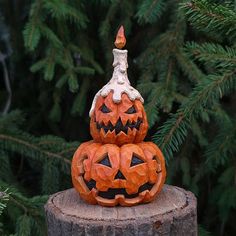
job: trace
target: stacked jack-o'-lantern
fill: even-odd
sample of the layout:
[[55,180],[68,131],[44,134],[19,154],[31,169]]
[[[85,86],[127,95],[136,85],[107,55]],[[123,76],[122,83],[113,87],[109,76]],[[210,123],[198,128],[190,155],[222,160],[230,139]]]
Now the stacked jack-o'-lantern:
[[115,44],[118,49],[113,49],[114,59],[113,65],[114,69],[113,75],[111,79],[95,96],[90,112],[90,132],[94,140],[81,144],[75,153],[72,162],[72,181],[75,188],[83,199],[91,204],[99,204],[105,206],[114,206],[116,205],[129,206],[152,201],[160,191],[165,181],[166,173],[164,157],[158,147],[153,142],[143,142],[148,129],[148,124],[146,114],[143,105],[143,99],[138,91],[130,85],[127,75],[127,50],[121,50],[126,43],[123,26],[118,31]]

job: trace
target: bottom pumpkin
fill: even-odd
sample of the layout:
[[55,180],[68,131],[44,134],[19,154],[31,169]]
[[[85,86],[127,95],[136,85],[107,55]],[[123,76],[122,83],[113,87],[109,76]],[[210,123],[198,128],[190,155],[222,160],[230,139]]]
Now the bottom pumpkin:
[[166,177],[165,160],[159,148],[153,142],[144,142],[133,144],[126,144],[122,146],[118,146],[114,144],[105,144],[97,143],[93,141],[82,143],[73,156],[71,171],[73,185],[83,199],[91,204],[98,204],[104,206],[116,206],[114,205],[131,206],[152,201],[160,191],[164,183]]

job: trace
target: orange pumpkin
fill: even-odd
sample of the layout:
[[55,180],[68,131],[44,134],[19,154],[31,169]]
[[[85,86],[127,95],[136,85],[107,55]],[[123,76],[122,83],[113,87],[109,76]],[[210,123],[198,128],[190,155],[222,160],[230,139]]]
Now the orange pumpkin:
[[148,128],[148,124],[146,114],[143,106],[140,100],[137,99],[133,101],[130,100],[127,94],[123,93],[121,98],[121,102],[117,104],[113,102],[112,95],[113,95],[111,91],[106,97],[99,96],[96,102],[94,111],[91,116],[90,125],[90,132],[95,142],[108,143],[115,144],[119,146],[128,143],[137,143],[142,142],[146,135]]
[[116,205],[129,206],[152,201],[161,189],[164,183],[166,175],[165,164],[164,158],[161,152],[157,146],[150,142],[143,142],[136,144],[127,144],[120,146],[120,147],[114,144],[102,144],[91,141],[82,144],[77,150],[74,155],[72,163],[72,180],[75,188],[84,200],[91,204],[99,204],[105,206],[114,206]]

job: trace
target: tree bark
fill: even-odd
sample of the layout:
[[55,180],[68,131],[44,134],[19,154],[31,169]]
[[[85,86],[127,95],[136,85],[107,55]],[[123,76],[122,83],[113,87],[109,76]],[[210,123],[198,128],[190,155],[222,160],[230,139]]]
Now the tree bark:
[[50,197],[45,207],[48,230],[48,236],[70,236],[89,235],[94,236],[105,235],[109,236],[113,235],[118,236],[136,235],[143,236],[156,235],[197,236],[197,202],[195,197],[192,193],[178,187],[167,185],[164,186],[161,192],[153,202],[146,204],[130,207],[104,207],[96,205],[90,205],[86,203],[80,198],[78,193],[73,189],[66,190],[55,194]]

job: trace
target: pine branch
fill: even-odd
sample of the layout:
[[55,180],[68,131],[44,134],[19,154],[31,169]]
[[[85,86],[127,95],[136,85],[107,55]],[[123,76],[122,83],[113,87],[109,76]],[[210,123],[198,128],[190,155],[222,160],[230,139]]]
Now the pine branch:
[[3,212],[3,211],[7,206],[7,202],[9,201],[9,197],[10,193],[9,193],[8,189],[4,189],[4,191],[0,185],[0,217],[1,215]]
[[11,168],[10,161],[8,154],[9,153],[7,153],[2,150],[0,152],[0,164],[1,162],[0,169],[0,179],[4,181],[8,181],[8,183],[12,183],[16,182],[16,180]]
[[104,22],[103,20],[99,29],[99,35],[102,40],[105,44],[103,45],[105,45],[107,41],[103,39],[106,39],[108,36],[108,40],[111,37],[109,33],[111,28],[111,22],[113,18],[114,18],[116,14],[115,14],[118,10],[120,6],[120,5],[119,1],[112,1],[112,2],[109,6],[109,10],[108,8],[107,12]]
[[220,75],[210,75],[207,77],[208,79],[199,84],[193,91],[192,95],[190,95],[189,100],[182,110],[184,114],[188,114],[189,118],[190,117],[195,114],[199,114],[204,108],[208,106],[219,99],[224,95],[228,94],[234,90],[235,88],[236,77],[235,75],[236,71],[234,69],[233,71],[229,71],[224,74]]
[[81,116],[82,116],[83,113],[86,107],[86,100],[87,96],[86,96],[89,89],[90,82],[91,81],[87,78],[83,80],[82,85],[78,94],[74,100],[71,110],[71,114],[77,114]]
[[[45,231],[46,231],[45,227],[44,218],[43,206],[45,203],[48,197],[46,196],[39,196],[28,198],[24,196],[15,188],[5,182],[4,183],[1,179],[0,182],[0,189],[4,188],[9,190],[5,193],[7,194],[6,198],[8,199],[8,203],[7,207],[9,207],[12,213],[13,213],[11,216],[16,223],[16,231],[17,235],[32,235],[32,232],[37,233],[35,234],[41,236],[45,235]],[[16,213],[18,214],[14,214],[14,211]],[[40,224],[40,228],[38,227]]]
[[139,24],[152,23],[156,22],[158,18],[160,18],[166,7],[166,1],[164,0],[142,0],[144,1],[140,1],[140,3],[137,8],[138,10],[135,16],[138,20],[138,22]]
[[10,130],[15,130],[25,122],[24,116],[20,110],[14,110],[9,113],[3,116],[0,116],[0,129],[1,131]]
[[212,234],[208,231],[201,225],[198,225],[198,228],[199,236],[211,236]]
[[[36,159],[40,161],[46,161],[47,159],[51,160],[58,161],[63,165],[67,166],[68,170],[70,168],[71,162],[70,160],[66,158],[62,155],[51,151],[46,150],[48,149],[43,149],[41,145],[37,145],[37,138],[30,136],[22,132],[20,136],[15,136],[4,134],[0,134],[0,145],[2,146],[3,150],[16,152],[17,153],[21,154],[30,158]],[[60,144],[62,143],[58,144],[61,148]],[[52,146],[50,144],[51,148],[52,150]],[[77,148],[75,147],[74,151]]]
[[8,95],[5,103],[4,108],[2,112],[3,115],[7,114],[10,108],[11,103],[12,99],[12,90],[10,81],[9,74],[6,62],[6,55],[4,54],[0,51],[0,63],[2,64],[3,72],[3,76],[6,90]]
[[[87,15],[83,13],[82,4],[76,4],[77,8],[76,9],[73,2],[67,2],[59,0],[42,1],[36,0],[31,7],[31,12],[28,24],[27,23],[23,32],[24,36],[25,47],[32,51],[34,51],[41,46],[40,39],[44,43],[45,53],[35,64],[30,67],[32,72],[42,71],[45,80],[50,81],[58,74],[62,74],[58,77],[60,78],[56,86],[61,89],[68,81],[69,88],[71,92],[76,92],[80,86],[76,75],[87,75],[89,76],[94,75],[96,69],[101,74],[102,70],[98,63],[94,60],[94,56],[91,57],[83,53],[86,62],[87,60],[91,66],[83,65],[75,65],[76,50],[74,50],[77,46],[72,42],[68,28],[76,26],[80,29],[87,27],[88,20]],[[52,113],[60,110],[57,102],[52,109]],[[62,67],[63,71],[58,73],[56,69],[58,65]]]
[[196,29],[204,31],[207,33],[212,33],[215,35],[220,35],[229,39],[234,40],[236,36],[236,14],[234,10],[232,5],[223,5],[217,4],[207,0],[194,0],[189,2],[183,3],[180,5],[180,9],[182,9],[185,13],[185,14],[189,21]]
[[40,1],[36,1],[32,4],[30,12],[31,18],[27,24],[26,24],[24,29],[23,31],[24,41],[25,47],[31,51],[35,50],[35,49],[38,45],[41,37],[40,28],[39,30],[40,18],[41,8],[42,6]]
[[31,236],[33,232],[32,233],[31,227],[32,221],[32,217],[29,216],[25,214],[23,215],[22,215],[17,219],[16,228],[17,235],[22,236]]
[[205,43],[200,45],[196,43],[192,42],[193,43],[187,43],[186,46],[187,51],[188,49],[188,54],[194,57],[194,59],[200,62],[204,63],[204,65],[209,68],[207,69],[214,70],[219,70],[221,71],[232,70],[235,68],[236,64],[236,50],[233,48],[225,46],[225,47],[222,46],[218,44],[209,43]]
[[[236,208],[236,201],[235,203],[236,196],[235,179],[235,166],[233,165],[229,165],[220,175],[218,179],[218,185],[214,188],[210,197],[216,202],[218,210],[220,219],[222,223],[226,222],[229,216],[231,211]],[[222,227],[222,232],[224,230]],[[221,226],[224,227],[224,224]]]
[[35,50],[36,46],[37,47],[41,37],[40,30],[38,26],[37,27],[37,23],[30,21],[25,26],[25,28],[23,32],[24,37],[25,47],[29,49],[31,51]]
[[79,53],[77,54],[82,56],[85,61],[91,64],[96,71],[97,72],[100,74],[104,74],[104,72],[100,64],[94,60],[94,53],[91,49],[91,48],[88,47],[84,48],[80,48],[77,46],[73,44],[69,44],[68,46],[69,50],[75,53]]
[[215,101],[219,99],[224,95],[232,91],[235,87],[236,80],[235,71],[232,71],[220,76],[211,75],[207,77],[209,79],[198,84],[189,97],[188,101],[182,105],[175,115],[172,115],[170,119],[165,122],[158,132],[154,135],[153,139],[163,150],[166,155],[167,160],[173,156],[173,152],[178,151],[181,145],[185,139],[187,135],[187,130],[189,129],[189,125],[192,119],[196,119],[199,115],[205,108],[209,106]]
[[59,102],[60,101],[55,101],[55,98],[54,100],[54,104],[51,110],[50,111],[49,116],[50,120],[54,121],[55,122],[59,122],[61,119],[61,108]]
[[42,193],[45,194],[51,194],[59,191],[60,183],[60,172],[58,169],[58,168],[52,160],[49,161],[44,163],[43,169],[42,182]]
[[[57,55],[56,50],[55,48],[49,48],[47,55],[46,59],[45,57],[44,69],[43,67],[44,71],[44,79],[47,81],[51,81],[53,78],[55,73],[56,59]],[[39,67],[39,64],[38,65]]]
[[183,114],[179,113],[181,114],[176,114],[171,116],[164,124],[164,125],[160,127],[159,131],[157,131],[153,137],[154,142],[156,142],[160,147],[163,152],[167,162],[172,158],[174,152],[175,152],[179,151],[179,147],[181,146],[185,139],[187,135],[187,131],[189,127],[189,121],[185,118]]
[[62,51],[63,49],[63,43],[60,39],[55,32],[54,32],[45,24],[40,24],[40,31],[43,36],[47,39],[48,39],[49,43],[58,50]]
[[[74,152],[78,146],[78,142],[66,143],[64,139],[50,135],[45,136],[41,136],[40,138],[32,136],[25,132],[23,132],[19,129],[19,125],[23,120],[22,116],[19,111],[15,111],[10,113],[5,116],[0,118],[0,145],[2,150],[2,154],[10,152],[14,152],[19,154],[25,157],[30,158],[39,162],[44,165],[52,163],[56,169],[55,170],[52,166],[51,170],[53,171],[52,175],[56,175],[57,170],[62,170],[62,172],[68,175],[70,173],[71,159]],[[10,167],[8,161],[8,155],[2,155],[0,159],[6,157],[2,163],[4,167],[4,163],[7,171]],[[8,181],[13,182],[15,181],[12,175],[12,178],[10,178],[11,171],[9,171],[8,176]],[[5,169],[0,176],[3,180],[4,178]],[[14,121],[17,120],[17,122]],[[16,123],[19,122],[19,124]]]
[[205,76],[202,72],[190,58],[186,52],[181,48],[180,50],[175,53],[176,59],[181,69],[188,78],[195,83],[198,82],[200,82]]
[[9,204],[11,203],[22,210],[22,213],[27,213],[33,216],[43,216],[44,214],[42,211],[42,207],[45,203],[48,198],[48,196],[37,196],[30,198],[28,198],[22,195],[17,189],[12,186],[1,180],[0,181],[0,187],[3,188],[8,189],[9,194],[8,195],[9,200]]
[[63,19],[61,18],[68,19],[76,24],[76,25],[82,27],[80,28],[85,28],[88,22],[88,20],[87,16],[80,11],[73,7],[63,1],[59,0],[53,0],[47,1],[49,0],[44,0],[43,3],[43,8],[50,12],[51,16],[56,19],[59,20]]
[[[218,125],[219,125],[220,129],[218,133],[210,144],[207,148],[205,152],[206,161],[207,165],[210,170],[210,171],[214,171],[220,165],[221,165],[225,166],[227,162],[231,162],[235,158],[234,154],[236,151],[236,132],[235,121],[228,121],[224,119],[220,121]],[[224,126],[222,128],[222,124],[223,122]]]

